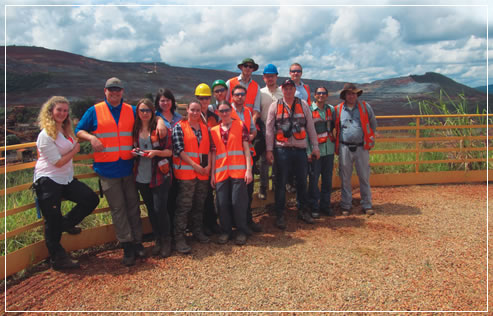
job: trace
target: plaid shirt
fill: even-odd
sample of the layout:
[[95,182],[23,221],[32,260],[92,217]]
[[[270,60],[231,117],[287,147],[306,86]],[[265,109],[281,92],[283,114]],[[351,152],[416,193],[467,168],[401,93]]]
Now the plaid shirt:
[[[184,136],[182,128],[180,124],[180,122],[178,122],[173,129],[172,136],[173,145],[173,149],[174,155],[179,156],[180,154],[184,149]],[[202,132],[200,128],[196,130],[192,127],[191,126],[192,130],[193,131],[197,138],[198,144],[200,147],[200,143],[202,139]]]

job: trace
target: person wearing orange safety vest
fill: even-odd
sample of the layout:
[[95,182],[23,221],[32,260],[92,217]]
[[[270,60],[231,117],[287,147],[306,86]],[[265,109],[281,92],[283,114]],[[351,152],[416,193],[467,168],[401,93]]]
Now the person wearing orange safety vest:
[[360,184],[361,204],[364,213],[370,215],[374,214],[372,207],[371,191],[369,181],[370,172],[369,159],[369,150],[375,145],[375,133],[377,126],[377,122],[373,111],[370,105],[364,101],[361,101],[357,98],[362,95],[363,90],[357,89],[355,85],[351,83],[346,83],[340,93],[340,98],[345,101],[335,107],[334,113],[335,119],[335,151],[339,156],[339,174],[341,181],[341,201],[340,205],[343,215],[348,216],[352,207],[352,195],[351,180],[354,163]]
[[252,73],[258,70],[259,66],[260,65],[256,64],[252,58],[244,58],[241,63],[236,66],[241,70],[241,74],[239,76],[229,79],[226,83],[229,91],[227,101],[232,102],[232,90],[236,85],[240,84],[247,88],[247,94],[245,98],[245,106],[249,108],[253,111],[253,119],[255,123],[260,115],[260,89],[258,83],[252,79]]
[[[324,87],[320,87],[316,89],[315,98],[316,102],[312,104],[311,108],[315,129],[317,134],[318,144],[320,151],[320,159],[311,159],[311,143],[307,148],[307,155],[309,163],[309,170],[308,199],[311,209],[313,218],[319,218],[321,213],[329,216],[333,216],[330,202],[331,198],[334,152],[334,138],[332,134],[334,125],[333,122],[333,115],[334,109],[331,105],[326,103],[328,96],[328,90]],[[319,190],[319,182],[320,177],[323,179]]]
[[220,224],[223,232],[218,239],[218,243],[223,244],[227,243],[232,236],[232,229],[233,223],[237,228],[235,242],[240,245],[245,244],[248,235],[252,233],[247,223],[247,206],[248,202],[247,185],[253,182],[251,159],[249,145],[248,141],[249,137],[248,131],[244,123],[240,120],[236,119],[232,119],[232,108],[228,101],[221,101],[217,107],[221,117],[221,123],[211,129],[211,134],[212,144],[211,148],[212,156],[212,168],[211,185],[216,188],[217,205],[219,214]]
[[[238,85],[233,88],[232,97],[233,102],[232,105],[234,111],[232,111],[232,118],[234,119],[241,120],[247,128],[249,136],[249,142],[250,150],[252,157],[256,156],[255,150],[252,143],[256,136],[257,132],[250,109],[244,106],[245,98],[247,92],[245,87],[241,85]],[[255,232],[261,232],[261,228],[258,224],[253,221],[251,206],[254,188],[254,183],[253,181],[247,186],[248,192],[248,196],[247,219],[248,224],[251,230]],[[252,159],[252,166],[253,164],[253,158]]]
[[[96,104],[85,112],[76,129],[77,137],[90,142],[94,151],[94,159],[93,168],[99,177],[101,191],[105,196],[109,205],[117,239],[122,245],[124,252],[122,264],[128,266],[135,264],[135,256],[146,256],[142,241],[142,226],[140,216],[139,199],[133,174],[133,165],[134,161],[131,151],[133,147],[132,131],[135,117],[135,109],[130,105],[123,102],[123,84],[120,79],[114,77],[107,80],[104,88],[105,100]],[[166,135],[166,127],[163,120],[159,117],[157,130],[160,135]]]
[[320,154],[317,137],[313,122],[311,111],[308,105],[305,101],[295,97],[295,84],[292,79],[287,79],[281,86],[283,93],[283,99],[273,103],[269,109],[266,125],[266,159],[271,165],[275,158],[275,175],[276,181],[275,190],[276,226],[280,229],[286,229],[285,213],[286,195],[286,184],[289,170],[292,170],[297,180],[296,183],[297,187],[296,192],[299,212],[298,217],[307,223],[313,224],[313,219],[308,209],[306,186],[307,168],[308,165],[306,151],[308,137],[313,147],[312,153],[313,159],[318,159]]
[[210,145],[210,139],[207,125],[202,120],[201,115],[202,111],[200,101],[195,100],[187,105],[187,120],[182,120],[177,123],[173,129],[172,135],[173,141],[173,174],[178,183],[178,192],[176,203],[174,230],[176,250],[181,253],[188,253],[192,250],[185,240],[185,232],[187,227],[188,215],[191,214],[193,235],[200,243],[207,243],[211,240],[203,233],[203,208],[209,187],[209,175],[211,166]]
[[297,97],[301,99],[306,101],[310,105],[312,104],[311,99],[310,87],[301,80],[302,72],[302,66],[298,63],[293,63],[290,67],[289,73],[290,77],[295,83],[296,90],[295,97]]

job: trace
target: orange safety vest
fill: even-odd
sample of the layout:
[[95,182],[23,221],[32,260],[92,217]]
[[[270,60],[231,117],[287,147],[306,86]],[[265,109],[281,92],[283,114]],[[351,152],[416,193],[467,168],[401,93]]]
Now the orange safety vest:
[[308,105],[311,105],[311,95],[309,86],[306,84],[304,84],[304,87],[307,93],[308,97],[307,101]]
[[233,120],[229,131],[227,145],[225,145],[221,137],[220,125],[216,126],[211,129],[211,136],[216,148],[215,173],[215,179],[216,183],[227,180],[228,178],[243,179],[247,170],[246,161],[243,148],[242,131],[242,122],[238,120]]
[[[252,111],[249,107],[244,107],[244,121],[242,121],[239,115],[236,110],[237,109],[232,108],[232,118],[243,122],[246,125],[249,135],[251,131],[251,120],[253,117]],[[249,147],[252,154],[252,158],[257,155],[256,154],[256,153],[252,143],[250,142],[249,141],[250,146]]]
[[[200,121],[199,123],[202,134],[202,139],[199,145],[195,134],[192,129],[188,120],[183,120],[179,122],[183,132],[184,140],[184,151],[191,159],[191,160],[200,165],[200,162],[202,155],[208,155],[210,148],[210,142],[208,130],[206,125]],[[180,180],[192,180],[196,178],[200,180],[209,180],[209,175],[204,176],[196,172],[192,166],[184,161],[179,156],[173,155],[173,168],[175,177]]]
[[[285,142],[289,139],[285,137],[283,132],[280,126],[290,122],[291,111],[288,111],[288,107],[284,103],[282,99],[277,102],[277,109],[275,125],[276,127],[276,140],[280,142]],[[296,139],[300,140],[306,138],[306,129],[305,131],[306,119],[303,110],[300,98],[295,98],[294,107],[294,112],[292,116],[292,121],[297,123],[299,127],[299,131],[292,130],[292,136]]]
[[[332,116],[332,113],[330,107],[325,108],[325,119],[324,121],[321,117],[318,109],[312,109],[312,115],[314,124],[317,134],[318,143],[320,144],[325,143],[329,139],[333,142],[335,141],[334,140],[331,133],[330,135],[328,131],[330,126],[326,126]],[[322,131],[317,130],[317,125],[319,124],[324,124],[324,130]]]
[[[358,100],[358,107],[360,115],[361,123],[364,135],[364,149],[369,150],[374,147],[375,143],[375,138],[374,131],[370,128],[368,113],[366,103],[364,100],[361,104]],[[340,130],[340,121],[341,113],[344,102],[338,104],[335,109],[336,115],[335,127],[336,129],[336,136],[335,153],[339,154]]]
[[123,103],[121,109],[118,125],[112,115],[105,101],[103,101],[94,105],[97,119],[97,128],[93,133],[102,143],[104,147],[103,152],[94,152],[94,162],[111,162],[118,161],[120,158],[124,160],[129,160],[133,158],[131,151],[133,147],[132,131],[134,123],[134,113],[132,108],[129,104]]
[[[247,88],[247,90],[245,102],[245,106],[253,110],[254,105],[258,90],[258,84],[253,80],[252,79]],[[229,79],[230,86],[229,91],[229,100],[232,100],[232,91],[235,86],[239,84],[240,84],[238,77],[234,77],[234,78]]]

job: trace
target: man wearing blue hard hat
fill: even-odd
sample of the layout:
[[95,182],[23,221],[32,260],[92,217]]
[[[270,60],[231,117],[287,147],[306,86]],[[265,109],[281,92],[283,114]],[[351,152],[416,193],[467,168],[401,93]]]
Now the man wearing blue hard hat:
[[[283,94],[281,89],[277,83],[278,75],[278,71],[276,66],[272,64],[267,64],[263,71],[263,79],[266,85],[266,86],[260,89],[261,96],[260,109],[260,114],[261,120],[264,124],[267,120],[267,115],[271,104],[283,98]],[[269,164],[266,159],[265,152],[260,156],[260,188],[258,196],[260,200],[261,199],[265,200],[267,196],[267,191],[269,183],[269,178],[268,174],[269,170]]]

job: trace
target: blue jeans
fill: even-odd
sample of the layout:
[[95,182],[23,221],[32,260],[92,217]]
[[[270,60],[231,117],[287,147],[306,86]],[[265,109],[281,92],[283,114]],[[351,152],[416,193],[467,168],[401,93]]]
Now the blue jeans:
[[274,150],[274,157],[276,165],[275,171],[276,173],[275,198],[275,204],[277,216],[283,215],[286,202],[286,191],[285,187],[287,182],[289,170],[291,171],[296,178],[296,190],[298,206],[300,209],[307,205],[306,190],[307,166],[307,158],[306,149],[302,148],[288,147],[276,147]]
[[[322,156],[317,160],[312,161],[310,164],[309,178],[308,199],[309,204],[313,211],[317,211],[330,208],[333,169],[334,155],[330,154],[331,155]],[[320,175],[322,178],[321,188],[319,191],[319,181]]]

